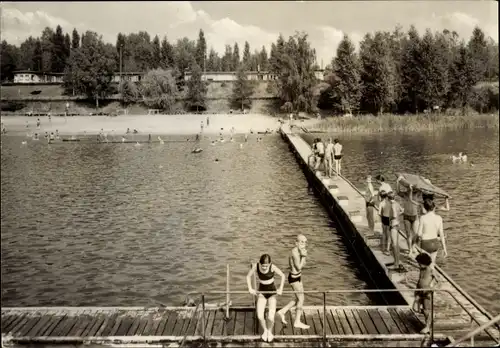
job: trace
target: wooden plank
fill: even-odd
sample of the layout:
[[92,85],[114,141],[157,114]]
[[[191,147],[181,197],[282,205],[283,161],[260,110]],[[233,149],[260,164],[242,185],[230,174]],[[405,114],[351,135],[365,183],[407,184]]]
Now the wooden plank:
[[172,330],[172,336],[181,336],[181,332],[186,320],[183,314],[178,312],[178,316],[175,324]]
[[400,331],[404,334],[409,334],[410,332],[407,327],[403,321],[399,316],[397,312],[394,308],[389,308],[388,311],[394,321],[397,325]]
[[46,327],[42,328],[39,333],[39,336],[52,336],[53,333],[56,327],[61,323],[67,315],[68,314],[63,312],[59,311],[54,314],[54,315],[49,322]]
[[58,332],[57,336],[59,336],[63,337],[68,336],[68,334],[77,322],[79,317],[78,315],[74,315],[69,317],[68,317],[64,325],[58,325],[60,326],[60,330]]
[[[188,326],[185,332],[185,335],[190,336],[192,336],[196,334],[196,329],[199,324],[198,324],[201,320],[202,311],[200,310],[198,310],[193,313],[192,317]],[[162,323],[164,319],[165,318],[162,318]]]
[[1,323],[1,328],[2,332],[5,332],[6,327],[14,320],[18,317],[15,315],[4,315],[2,312]]
[[[140,336],[143,335],[144,330],[148,324],[149,321],[152,320],[153,313],[147,313],[147,315],[141,317],[141,320],[139,325],[135,334],[136,335]],[[156,333],[158,336],[162,336],[163,331],[164,327],[163,327],[161,331],[159,331]]]
[[119,311],[121,312],[119,316],[117,318],[113,326],[108,334],[108,336],[116,336],[116,334],[121,324],[125,317],[125,313],[123,311]]
[[245,312],[239,311],[235,311],[235,319],[233,335],[235,336],[239,336],[243,335],[244,331]]
[[346,334],[340,322],[340,320],[337,313],[336,313],[335,309],[330,309],[332,319],[335,324],[336,329],[337,327],[338,333],[339,335],[343,335]]
[[380,334],[388,334],[389,332],[380,315],[376,309],[368,309],[367,311],[379,333]]
[[176,311],[171,311],[169,314],[168,320],[163,330],[162,335],[163,336],[171,336],[173,331],[173,329],[177,320],[177,317],[178,315]]
[[141,334],[141,335],[146,336],[150,336],[154,334],[157,329],[158,325],[159,327],[159,321],[162,320],[155,317],[157,317],[154,312],[149,314],[146,325],[143,330]]
[[378,312],[387,328],[389,329],[389,333],[392,334],[400,334],[403,332],[401,332],[389,313],[386,309],[380,308],[379,307]]
[[348,335],[352,335],[353,333],[350,327],[344,312],[342,309],[337,309],[335,310],[343,329],[344,333]]
[[98,311],[95,318],[82,334],[83,337],[93,337],[104,323],[106,317],[105,313],[104,315],[101,311]]
[[244,329],[243,335],[253,335],[258,334],[258,335],[262,334],[261,332],[260,323],[257,322],[257,330],[259,331],[255,331],[255,324],[254,320],[256,315],[255,310],[244,311],[244,324],[243,331]]
[[339,332],[336,325],[332,315],[332,312],[328,309],[326,309],[326,317],[327,329],[327,333],[330,332],[329,334],[338,335],[339,333]]
[[43,315],[41,320],[28,332],[27,332],[25,336],[32,337],[36,337],[41,330],[48,324],[51,319],[52,319],[53,315],[50,315],[47,314]]
[[149,333],[152,337],[153,334],[154,336],[157,331],[162,321],[164,312],[160,314],[158,315],[155,315],[153,318],[153,326],[152,324],[150,331],[149,329]]
[[224,336],[230,336],[234,335],[235,324],[236,318],[236,311],[233,310],[229,312],[229,320],[225,323],[223,333]]
[[369,335],[377,335],[378,333],[377,329],[374,324],[368,313],[365,309],[360,309],[358,312],[363,323]]
[[124,317],[117,331],[115,336],[125,336],[132,325],[135,319],[136,315],[135,313],[129,313],[128,315],[124,316]]
[[400,317],[405,323],[410,331],[411,332],[420,332],[423,328],[424,326],[418,319],[410,308],[397,308],[396,310],[398,313]]
[[215,313],[211,336],[219,336],[223,334],[224,321],[225,315],[225,311],[221,310],[216,310]]
[[211,336],[212,329],[215,316],[215,312],[214,310],[210,310],[208,311],[207,312],[207,319],[205,332],[206,336],[207,337]]
[[344,313],[350,326],[352,331],[355,335],[359,335],[362,334],[361,330],[358,325],[351,310],[347,308],[344,308]]
[[[155,333],[156,336],[161,336],[168,320],[169,314],[170,316],[170,311],[162,311],[161,313],[160,311],[161,317],[161,318]],[[142,316],[141,321],[143,320],[144,316]],[[141,325],[142,324],[139,324],[139,329]],[[139,333],[136,333],[136,335],[139,335]]]
[[134,336],[139,326],[144,313],[142,312],[138,312],[133,321],[129,329],[126,334],[126,336]]
[[106,318],[103,324],[100,329],[99,329],[95,335],[95,336],[99,337],[100,336],[108,336],[115,323],[115,322],[118,317],[119,313],[118,311],[111,313],[111,316]]
[[42,318],[42,314],[39,312],[34,312],[31,317],[21,329],[19,329],[17,333],[13,333],[13,335],[22,337],[26,335]]
[[357,309],[351,309],[353,316],[357,323],[361,331],[361,334],[366,335],[368,334],[368,330],[365,327]]
[[26,313],[23,313],[16,319],[11,322],[6,329],[4,333],[7,334],[19,329],[19,326],[22,325],[29,320],[28,313],[24,312]]
[[92,312],[88,311],[82,311],[82,313],[73,327],[70,331],[66,336],[73,337],[80,336],[80,335],[89,323],[91,319],[92,318],[88,315]]
[[294,330],[293,325],[294,323],[291,311],[288,311],[285,315],[285,319],[287,320],[287,324],[283,331],[284,331],[284,335],[294,335]]
[[321,312],[317,309],[312,309],[311,312],[310,318],[312,319],[312,323],[313,325],[311,327],[313,332],[317,335],[323,335],[322,313],[322,310]]

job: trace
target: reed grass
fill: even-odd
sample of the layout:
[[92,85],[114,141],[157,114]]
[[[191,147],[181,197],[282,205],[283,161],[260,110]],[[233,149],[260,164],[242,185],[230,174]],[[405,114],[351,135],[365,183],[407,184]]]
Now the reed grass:
[[386,132],[406,132],[429,131],[456,129],[488,128],[495,129],[499,129],[499,113],[483,114],[456,115],[434,114],[400,115],[386,114],[375,117],[370,115],[366,116],[344,117],[332,117],[320,121],[309,128],[310,132],[318,131],[339,132],[363,132],[367,133]]

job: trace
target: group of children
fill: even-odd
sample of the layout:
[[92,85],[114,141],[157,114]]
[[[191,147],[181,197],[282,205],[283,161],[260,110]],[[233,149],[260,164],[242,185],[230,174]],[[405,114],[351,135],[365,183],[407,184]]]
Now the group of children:
[[[313,152],[309,155],[308,160],[309,165],[314,167],[315,170],[317,170],[321,164],[324,166],[327,177],[332,177],[333,165],[335,162],[335,172],[338,177],[341,173],[341,164],[343,147],[340,143],[338,139],[334,139],[332,144],[332,140],[330,137],[326,145],[322,142],[320,138],[315,138],[313,142],[312,148]],[[311,164],[311,159],[314,159],[314,164]]]
[[[431,291],[417,289],[428,289],[436,285],[437,279],[434,272],[434,267],[438,251],[442,248],[444,256],[447,257],[447,251],[441,216],[436,214],[436,210],[449,211],[449,202],[446,198],[444,207],[436,207],[433,194],[426,194],[419,190],[415,190],[413,186],[409,185],[406,190],[402,190],[400,184],[403,177],[399,176],[396,183],[397,193],[402,199],[402,205],[396,199],[396,195],[383,176],[379,175],[375,179],[380,185],[378,194],[374,193],[371,176],[367,176],[367,188],[365,196],[366,204],[366,215],[370,231],[374,233],[374,219],[375,213],[379,214],[382,223],[381,248],[384,254],[390,255],[391,250],[394,261],[393,270],[397,272],[407,272],[400,262],[399,235],[401,214],[403,217],[403,222],[406,233],[409,257],[416,260],[420,268],[420,273],[415,294],[414,310],[424,313],[426,324],[421,333],[429,333],[430,327]],[[420,244],[422,252],[418,253],[416,245]],[[414,200],[414,190],[419,197],[418,201]]]

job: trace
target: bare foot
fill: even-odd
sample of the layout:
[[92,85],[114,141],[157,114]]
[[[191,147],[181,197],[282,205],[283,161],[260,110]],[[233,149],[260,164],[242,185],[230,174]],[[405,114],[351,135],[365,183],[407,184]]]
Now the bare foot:
[[267,343],[268,342],[272,342],[274,338],[274,334],[273,336],[272,332],[268,331]]
[[283,325],[287,325],[287,320],[286,322],[284,314],[279,311],[278,310],[277,314],[281,320],[281,321]]
[[296,328],[305,329],[309,329],[310,327],[310,326],[305,324],[301,322],[297,322],[299,323],[295,323],[294,326]]
[[427,326],[423,328],[420,332],[422,334],[429,334],[430,331],[428,327]]
[[268,337],[268,330],[264,330],[264,332],[261,336],[261,337],[265,343],[266,341],[267,343]]

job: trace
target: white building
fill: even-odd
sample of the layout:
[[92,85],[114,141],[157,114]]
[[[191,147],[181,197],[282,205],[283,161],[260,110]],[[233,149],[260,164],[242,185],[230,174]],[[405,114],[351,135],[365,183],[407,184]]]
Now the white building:
[[63,73],[55,73],[47,72],[47,73],[35,71],[25,70],[18,71],[14,71],[14,83],[24,84],[39,83],[41,84],[46,83],[63,83],[63,79],[64,75]]

